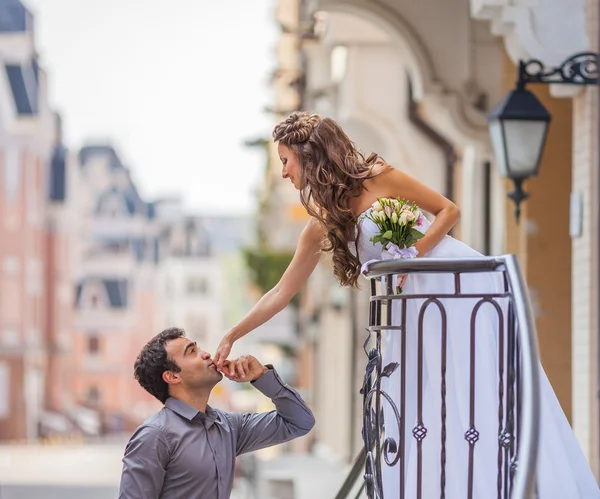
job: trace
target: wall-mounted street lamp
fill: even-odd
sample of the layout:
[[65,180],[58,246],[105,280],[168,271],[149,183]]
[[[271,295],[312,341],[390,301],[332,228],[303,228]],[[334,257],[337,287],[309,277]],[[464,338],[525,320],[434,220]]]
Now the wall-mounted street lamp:
[[518,224],[520,214],[520,204],[530,196],[523,189],[523,182],[529,178],[537,176],[551,118],[550,114],[533,93],[526,89],[526,84],[531,83],[585,85],[594,85],[598,83],[598,54],[593,52],[584,52],[568,58],[561,66],[547,70],[539,60],[520,61],[518,80],[515,89],[509,92],[488,117],[490,134],[500,175],[513,180],[515,190],[507,195],[515,204],[515,216]]

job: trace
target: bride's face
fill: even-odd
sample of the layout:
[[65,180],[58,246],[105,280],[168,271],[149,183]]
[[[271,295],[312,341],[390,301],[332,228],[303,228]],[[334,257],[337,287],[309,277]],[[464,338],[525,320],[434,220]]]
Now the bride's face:
[[299,190],[301,189],[300,181],[301,169],[301,164],[296,154],[286,146],[280,143],[278,145],[278,152],[282,165],[282,177],[285,179],[290,179],[295,188]]

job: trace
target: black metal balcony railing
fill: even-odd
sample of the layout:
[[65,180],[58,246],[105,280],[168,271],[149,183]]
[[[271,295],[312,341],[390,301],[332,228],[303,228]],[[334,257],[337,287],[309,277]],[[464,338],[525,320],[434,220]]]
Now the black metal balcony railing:
[[[467,300],[470,308],[469,327],[469,393],[463,409],[469,416],[469,423],[461,436],[466,442],[469,451],[463,454],[466,483],[464,499],[473,499],[477,457],[476,451],[482,428],[493,429],[493,439],[497,443],[496,478],[485,496],[501,499],[530,499],[535,488],[535,469],[537,454],[539,407],[539,365],[535,327],[525,285],[515,255],[468,259],[442,259],[391,260],[370,264],[365,273],[371,285],[369,332],[365,347],[368,358],[362,390],[364,408],[362,433],[364,445],[335,499],[366,496],[370,499],[405,499],[408,473],[417,473],[412,478],[418,499],[426,499],[422,489],[424,481],[436,481],[437,495],[443,499],[447,495],[447,461],[457,458],[447,446],[448,432],[446,422],[450,415],[446,402],[448,390],[446,373],[453,367],[447,344],[448,312],[457,300]],[[495,337],[497,360],[496,387],[494,396],[498,409],[476,415],[475,388],[481,361],[475,358],[478,316],[483,307],[492,307],[497,317]],[[437,421],[423,421],[423,335],[433,332],[424,327],[426,315],[431,308],[439,312],[440,366],[438,393],[441,401]],[[391,276],[423,273],[454,276],[453,292],[441,291],[439,295],[396,294]],[[473,273],[497,276],[499,289],[481,293],[462,285],[464,275]],[[432,476],[431,470],[423,469],[422,441],[431,435],[437,435],[437,443],[427,451],[435,449],[439,476]],[[383,339],[390,334],[401,344],[401,359],[384,365]],[[406,374],[406,335],[416,335],[417,352],[408,352],[416,355],[417,375]],[[384,487],[385,466],[398,469],[398,497],[389,497]],[[416,440],[416,468],[406,473],[403,460],[411,438]],[[387,392],[384,381],[395,373],[401,376],[398,398]],[[417,384],[408,391],[416,400],[416,420],[406,416],[407,386],[411,383]],[[407,304],[414,299],[418,305],[418,319],[410,321],[417,326],[407,329]],[[489,418],[492,413],[495,421],[481,421],[481,417]]]

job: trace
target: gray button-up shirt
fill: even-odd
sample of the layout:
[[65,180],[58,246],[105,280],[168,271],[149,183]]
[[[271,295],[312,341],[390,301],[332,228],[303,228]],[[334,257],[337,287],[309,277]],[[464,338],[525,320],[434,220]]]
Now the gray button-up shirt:
[[311,411],[296,391],[283,382],[272,368],[252,384],[273,401],[276,410],[268,413],[254,414],[230,413],[208,407],[205,414],[174,398],[169,398],[162,410],[144,422],[135,432],[126,446],[120,488],[119,499],[225,499],[230,497],[233,485],[235,459],[238,455],[285,442],[308,433],[314,427],[314,418]]

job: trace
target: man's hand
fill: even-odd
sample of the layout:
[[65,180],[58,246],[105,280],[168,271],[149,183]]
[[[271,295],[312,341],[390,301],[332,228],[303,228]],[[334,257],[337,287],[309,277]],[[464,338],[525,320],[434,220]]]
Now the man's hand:
[[222,373],[230,380],[238,382],[250,382],[259,379],[264,373],[268,371],[268,368],[261,364],[255,357],[247,355],[249,356],[242,356],[234,360],[224,360]]

